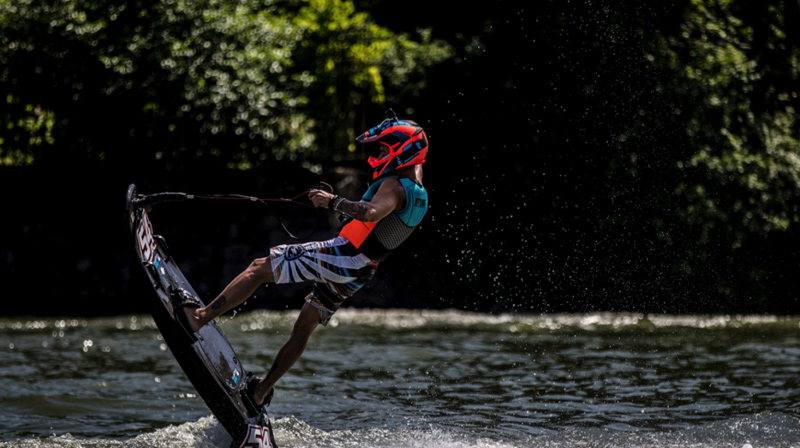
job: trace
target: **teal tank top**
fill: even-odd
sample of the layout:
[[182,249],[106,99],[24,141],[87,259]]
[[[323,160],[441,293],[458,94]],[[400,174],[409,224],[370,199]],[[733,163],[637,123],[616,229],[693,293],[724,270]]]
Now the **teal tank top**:
[[[352,219],[345,221],[339,234],[344,236],[362,253],[374,261],[382,261],[390,255],[392,251],[405,241],[421,222],[428,209],[428,201],[427,192],[424,187],[405,177],[391,176],[396,178],[400,181],[405,193],[405,205],[403,209],[392,213],[377,223],[366,223]],[[367,202],[371,201],[386,178],[383,178],[374,183],[362,196],[362,200]]]
[[[415,227],[419,225],[426,213],[428,208],[428,199],[427,192],[424,187],[405,177],[389,176],[397,178],[401,183],[405,191],[405,195],[406,201],[405,206],[402,210],[394,212],[408,227]],[[369,187],[362,197],[362,201],[371,201],[381,185],[387,178],[382,178]]]

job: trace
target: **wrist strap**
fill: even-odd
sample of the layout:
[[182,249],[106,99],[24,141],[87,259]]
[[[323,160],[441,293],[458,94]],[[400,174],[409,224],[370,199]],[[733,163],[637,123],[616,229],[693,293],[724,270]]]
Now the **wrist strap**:
[[344,198],[341,197],[337,195],[336,195],[331,199],[330,203],[331,209],[335,211],[344,199]]

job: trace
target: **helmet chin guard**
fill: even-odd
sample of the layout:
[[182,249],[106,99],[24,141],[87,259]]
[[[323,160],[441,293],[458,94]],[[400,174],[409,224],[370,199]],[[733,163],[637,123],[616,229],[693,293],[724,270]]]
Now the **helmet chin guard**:
[[401,168],[408,166],[423,164],[427,155],[428,143],[427,137],[421,126],[411,120],[399,120],[393,110],[389,109],[386,113],[389,117],[377,126],[370,129],[355,139],[359,143],[366,143],[377,142],[390,149],[388,154],[380,158],[370,157],[367,161],[373,169],[373,180],[385,176]]

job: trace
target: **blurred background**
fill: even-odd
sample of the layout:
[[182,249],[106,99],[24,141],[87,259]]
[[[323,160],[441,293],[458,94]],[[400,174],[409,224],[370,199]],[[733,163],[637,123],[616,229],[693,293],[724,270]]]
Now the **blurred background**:
[[[800,82],[800,3],[793,1],[730,2],[698,0],[632,2],[600,1],[488,1],[470,6],[462,2],[352,0],[88,0],[0,3],[0,283],[6,314],[101,315],[146,312],[152,293],[133,255],[133,241],[123,219],[126,186],[136,184],[140,192],[236,193],[269,198],[293,196],[324,180],[344,196],[356,200],[371,180],[366,152],[353,138],[383,120],[387,107],[423,125],[431,141],[424,181],[430,196],[430,213],[412,238],[381,266],[379,277],[347,304],[354,307],[450,308],[488,312],[798,313],[800,134],[796,113]],[[255,257],[264,256],[271,245],[289,242],[271,209],[235,201],[154,206],[151,216],[156,232],[165,236],[188,278],[204,299],[212,298]],[[245,307],[298,308],[309,286],[263,287]],[[335,216],[329,213],[314,239],[335,235]]]

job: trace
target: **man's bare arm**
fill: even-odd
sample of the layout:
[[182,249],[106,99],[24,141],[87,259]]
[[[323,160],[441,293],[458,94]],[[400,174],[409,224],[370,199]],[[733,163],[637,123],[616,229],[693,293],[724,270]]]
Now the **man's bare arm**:
[[374,215],[374,211],[370,210],[369,203],[361,201],[355,202],[344,199],[334,206],[334,210],[338,211],[360,221],[369,222],[371,215]]
[[388,178],[381,185],[371,201],[350,201],[346,199],[336,197],[330,193],[318,190],[310,191],[309,196],[316,207],[332,208],[362,222],[377,222],[403,206],[405,199],[405,193],[400,182],[394,178]]

